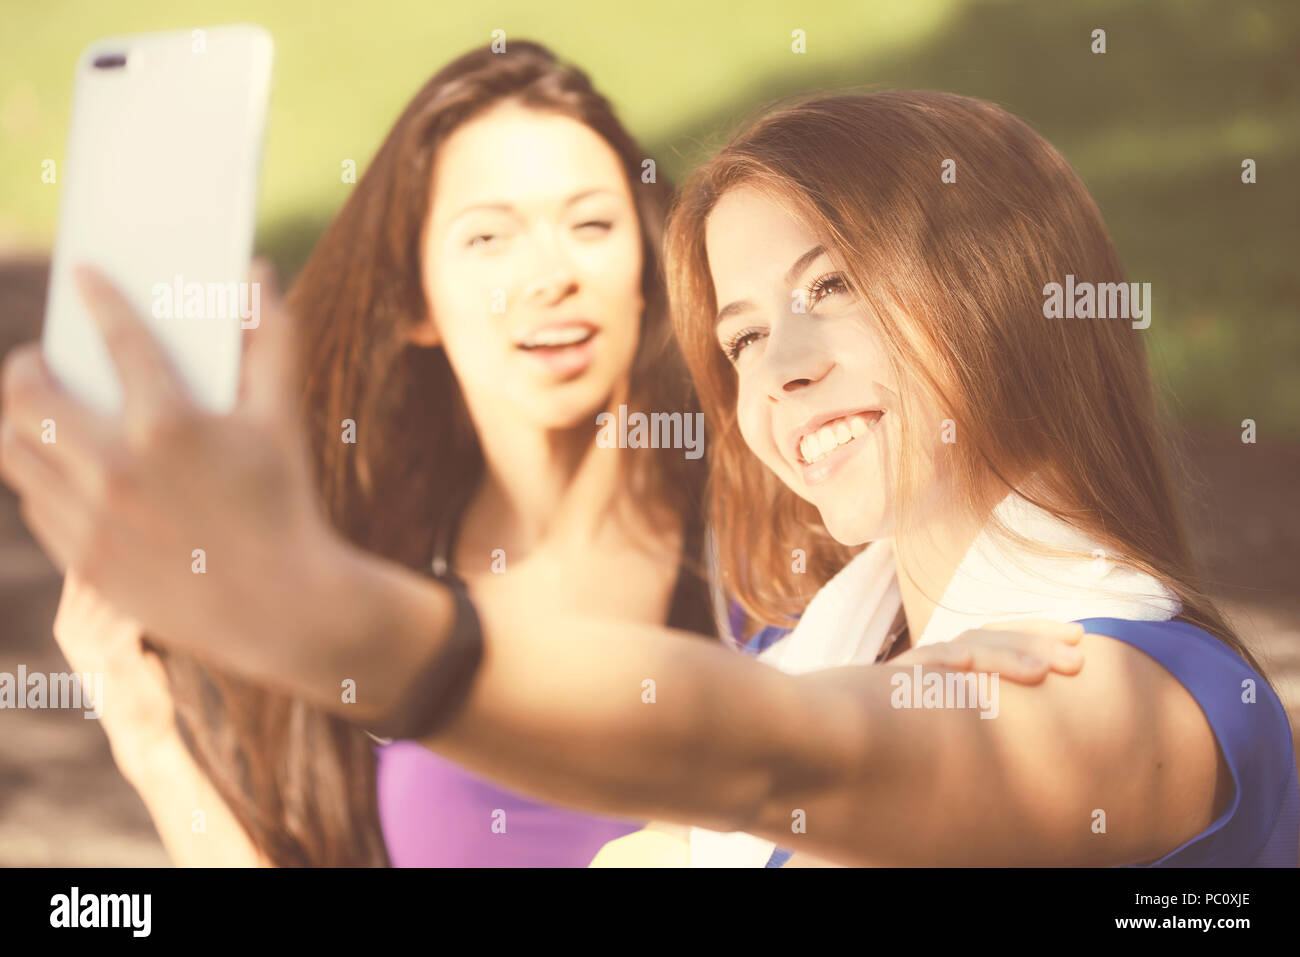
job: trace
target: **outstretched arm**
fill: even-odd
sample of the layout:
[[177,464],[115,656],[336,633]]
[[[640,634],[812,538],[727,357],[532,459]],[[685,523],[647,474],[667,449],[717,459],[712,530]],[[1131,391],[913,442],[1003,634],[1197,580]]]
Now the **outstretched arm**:
[[[586,809],[750,833],[845,864],[1120,864],[1156,859],[1207,828],[1226,799],[1227,772],[1207,720],[1190,694],[1157,662],[1118,640],[1092,634],[1082,639],[1087,665],[1077,677],[1050,676],[1034,687],[1000,682],[997,717],[987,720],[971,708],[895,709],[893,675],[910,663],[844,668],[794,678],[710,644],[653,628],[577,621],[545,627],[510,609],[484,609],[490,653],[463,716],[426,745],[478,772],[540,797]],[[796,809],[806,818],[806,834],[791,834]],[[642,697],[646,680],[654,681],[654,704]],[[1105,812],[1105,833],[1096,833],[1097,811]]]

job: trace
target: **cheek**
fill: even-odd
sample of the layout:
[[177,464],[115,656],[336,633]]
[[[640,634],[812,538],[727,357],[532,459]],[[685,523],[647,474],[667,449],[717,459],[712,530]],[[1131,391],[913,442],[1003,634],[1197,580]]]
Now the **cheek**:
[[483,326],[491,315],[491,289],[471,282],[457,282],[443,285],[437,296],[432,299],[434,315],[438,318],[440,328],[448,338],[464,338]]
[[498,287],[463,275],[452,276],[436,271],[426,287],[426,294],[438,333],[449,360],[460,375],[471,378],[480,378],[476,373],[485,368],[491,370],[499,365],[504,343],[498,321],[503,317],[493,312],[493,296]]
[[770,413],[762,391],[750,386],[743,375],[739,382],[737,398],[737,419],[741,434],[752,453],[767,467],[785,482],[789,481],[788,468],[780,457],[772,437]]
[[625,374],[634,362],[640,339],[642,319],[645,307],[642,286],[642,261],[639,237],[634,237],[634,242],[613,241],[593,245],[574,253],[581,290],[575,302],[581,302],[581,309],[601,325],[604,344],[600,351],[600,360],[595,368],[597,378],[603,381],[608,377]]
[[595,292],[606,303],[638,317],[643,308],[641,284],[642,278],[642,259],[639,237],[625,236],[616,241],[597,244],[581,251],[580,258],[583,268],[583,277],[587,288]]

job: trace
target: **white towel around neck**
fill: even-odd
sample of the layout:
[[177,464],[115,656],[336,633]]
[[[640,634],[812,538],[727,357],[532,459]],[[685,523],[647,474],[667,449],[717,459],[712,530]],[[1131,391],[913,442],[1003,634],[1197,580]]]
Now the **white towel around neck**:
[[[1177,597],[1155,578],[1107,559],[1104,550],[1081,533],[1012,492],[994,509],[994,516],[1009,529],[1035,543],[1070,555],[1042,555],[992,532],[992,524],[979,534],[959,565],[916,646],[948,641],[968,630],[1001,620],[1032,618],[1063,621],[1100,617],[1140,620],[1169,620],[1181,610]],[[869,545],[823,586],[810,602],[793,631],[758,656],[759,660],[792,674],[874,662],[901,606],[891,540],[880,540]],[[724,833],[692,827],[690,837],[690,867],[764,867],[777,844],[743,832]]]

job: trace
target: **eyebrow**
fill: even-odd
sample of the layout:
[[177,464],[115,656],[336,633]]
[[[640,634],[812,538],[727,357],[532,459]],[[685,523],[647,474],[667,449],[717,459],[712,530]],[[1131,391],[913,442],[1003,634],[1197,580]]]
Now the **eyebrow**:
[[[514,212],[514,206],[508,203],[477,203],[464,207],[451,217],[447,222],[453,222],[469,212],[476,211],[490,211],[510,213]],[[567,208],[594,194],[606,193],[617,195],[614,190],[606,187],[593,187],[574,193],[564,201],[563,207]]]
[[[792,265],[785,275],[784,280],[787,285],[792,285],[797,277],[809,265],[825,252],[824,247],[820,244],[813,247],[800,256]],[[720,309],[715,318],[715,326],[724,319],[753,307],[752,300],[738,300],[732,302]]]

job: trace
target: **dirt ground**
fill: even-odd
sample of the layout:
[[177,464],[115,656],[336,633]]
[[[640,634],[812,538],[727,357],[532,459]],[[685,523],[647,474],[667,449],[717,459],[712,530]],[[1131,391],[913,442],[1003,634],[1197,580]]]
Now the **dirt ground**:
[[[1193,536],[1207,574],[1233,621],[1260,656],[1291,715],[1293,728],[1300,727],[1300,528],[1300,499],[1295,492],[1300,469],[1300,444],[1242,444],[1238,431],[1193,432],[1187,450],[1197,504],[1191,509]],[[140,800],[115,770],[105,738],[96,721],[83,719],[82,712],[9,710],[0,713],[0,865],[137,866],[166,865],[168,860]],[[14,496],[0,485],[0,672],[14,673],[21,662],[31,672],[59,672],[67,668],[50,634],[61,581],[20,521]],[[38,335],[48,263],[43,257],[0,257],[0,353]]]

